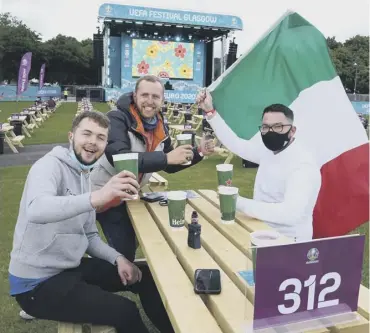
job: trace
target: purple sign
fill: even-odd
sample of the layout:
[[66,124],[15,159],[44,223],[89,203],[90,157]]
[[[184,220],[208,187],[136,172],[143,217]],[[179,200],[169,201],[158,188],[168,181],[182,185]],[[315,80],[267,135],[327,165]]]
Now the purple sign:
[[362,275],[363,255],[365,238],[361,235],[316,240],[304,243],[297,243],[286,245],[261,248],[257,248],[254,318],[254,329],[261,329],[316,319],[348,312],[357,311],[359,290]]
[[28,87],[28,78],[31,67],[32,56],[32,52],[28,52],[22,57],[19,70],[18,80],[17,95],[19,95],[26,91]]
[[45,69],[45,65],[44,63],[41,67],[40,71],[39,82],[39,89],[41,89],[44,85]]

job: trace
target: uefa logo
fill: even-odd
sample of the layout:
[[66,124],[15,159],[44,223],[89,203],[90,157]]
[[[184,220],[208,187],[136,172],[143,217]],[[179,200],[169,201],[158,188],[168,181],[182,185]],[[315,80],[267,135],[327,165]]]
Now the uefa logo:
[[28,60],[27,59],[23,59],[22,62],[22,66],[27,66],[28,64]]
[[319,250],[316,248],[312,248],[308,251],[307,255],[307,259],[310,260],[306,263],[308,264],[313,263],[317,263],[318,261],[319,254]]

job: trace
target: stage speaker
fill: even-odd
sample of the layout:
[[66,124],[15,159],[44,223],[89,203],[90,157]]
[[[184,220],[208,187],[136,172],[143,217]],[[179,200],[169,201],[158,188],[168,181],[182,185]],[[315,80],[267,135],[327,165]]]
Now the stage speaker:
[[229,52],[228,52],[226,68],[229,68],[237,59],[237,55],[238,45],[234,42],[235,38],[229,45]]
[[205,67],[206,71],[205,76],[205,85],[207,88],[210,84],[211,85],[213,77],[213,42],[210,42],[205,44],[206,46],[206,62]]
[[104,66],[104,51],[103,34],[94,34],[93,37],[93,55],[94,61],[97,66]]

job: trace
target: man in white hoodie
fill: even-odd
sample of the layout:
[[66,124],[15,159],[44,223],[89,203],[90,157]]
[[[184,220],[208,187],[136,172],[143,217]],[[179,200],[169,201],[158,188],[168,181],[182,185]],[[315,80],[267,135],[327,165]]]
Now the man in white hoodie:
[[[112,326],[116,328],[118,333],[135,332],[147,332],[135,303],[126,298],[112,293],[127,290],[139,294],[144,309],[151,320],[162,332],[173,332],[172,328],[149,270],[146,266],[140,269],[101,239],[96,226],[96,209],[106,204],[115,198],[130,199],[138,192],[139,184],[132,173],[122,172],[111,178],[105,186],[92,193],[90,182],[90,170],[105,151],[110,123],[106,116],[98,112],[84,112],[75,118],[69,135],[70,149],[57,147],[36,162],[31,168],[26,181],[16,224],[9,268],[10,293],[26,313],[39,319]],[[85,253],[89,254],[92,258],[84,258]]]
[[[207,91],[203,91],[198,96],[197,101],[207,114],[207,120],[212,127],[219,140],[227,147],[241,147],[236,151],[232,151],[238,156],[259,165],[255,182],[253,199],[239,197],[237,203],[237,209],[249,216],[263,221],[267,224],[286,236],[297,241],[303,241],[312,239],[313,233],[313,212],[321,185],[321,174],[320,169],[312,154],[295,139],[296,128],[294,124],[294,113],[287,106],[280,104],[268,105],[261,113],[260,139],[253,142],[237,137],[218,114],[214,107],[211,94]],[[230,144],[238,141],[238,145]]]

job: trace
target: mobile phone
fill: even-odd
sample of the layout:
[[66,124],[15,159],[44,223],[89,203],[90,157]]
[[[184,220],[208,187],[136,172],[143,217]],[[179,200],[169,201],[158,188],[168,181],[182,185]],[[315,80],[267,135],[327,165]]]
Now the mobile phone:
[[161,195],[154,192],[152,193],[146,194],[146,195],[141,197],[141,200],[151,203],[161,201],[164,197]]
[[217,269],[196,269],[194,276],[194,290],[196,294],[221,294],[221,286],[220,271]]

